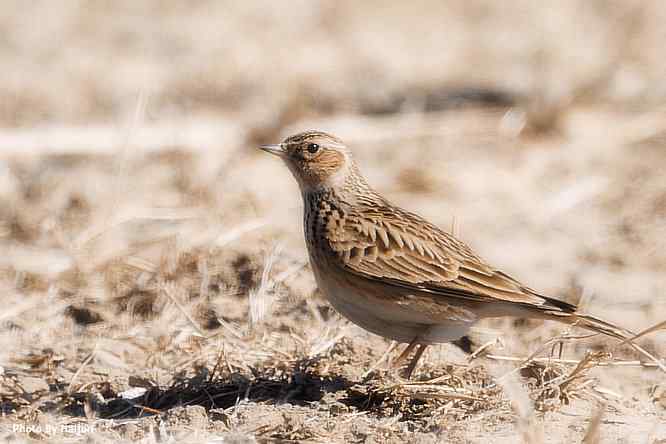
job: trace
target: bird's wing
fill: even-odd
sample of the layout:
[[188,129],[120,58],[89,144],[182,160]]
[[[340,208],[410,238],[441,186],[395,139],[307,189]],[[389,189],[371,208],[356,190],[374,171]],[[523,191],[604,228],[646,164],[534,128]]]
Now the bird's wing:
[[376,207],[359,212],[354,212],[328,227],[327,237],[331,248],[344,268],[360,276],[419,291],[478,302],[509,302],[543,310],[571,313],[577,308],[568,303],[540,295],[506,274],[489,266],[465,244],[416,215],[394,207]]

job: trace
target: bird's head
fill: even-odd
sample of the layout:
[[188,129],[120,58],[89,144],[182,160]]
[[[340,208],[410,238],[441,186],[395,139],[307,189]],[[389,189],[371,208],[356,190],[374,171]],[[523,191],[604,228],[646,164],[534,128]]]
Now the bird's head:
[[331,135],[317,131],[307,131],[287,137],[281,144],[267,145],[262,145],[261,149],[282,158],[293,174],[303,192],[314,191],[322,189],[339,187],[344,185],[350,174],[354,174],[353,161],[349,150],[342,141]]

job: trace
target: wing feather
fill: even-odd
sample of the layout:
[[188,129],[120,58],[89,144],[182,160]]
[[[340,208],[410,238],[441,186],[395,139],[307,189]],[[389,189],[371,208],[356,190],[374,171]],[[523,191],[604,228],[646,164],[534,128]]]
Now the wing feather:
[[482,302],[505,301],[544,309],[571,312],[576,308],[567,303],[542,296],[505,274],[489,266],[466,245],[451,235],[413,214],[393,207],[380,208],[375,206],[371,211],[346,214],[336,233],[328,232],[329,244],[340,260],[341,266],[353,273],[369,279],[378,280],[417,291],[439,294],[443,296]]

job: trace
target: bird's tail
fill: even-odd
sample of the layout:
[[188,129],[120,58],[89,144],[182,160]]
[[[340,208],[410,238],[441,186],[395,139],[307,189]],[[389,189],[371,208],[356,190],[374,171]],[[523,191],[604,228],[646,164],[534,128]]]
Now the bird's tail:
[[591,331],[598,332],[617,339],[625,341],[629,340],[635,336],[633,332],[608,322],[592,316],[575,312],[571,313],[559,312],[550,312],[550,314],[554,315],[554,318],[563,322],[574,324]]
[[560,311],[556,312],[549,312],[553,319],[579,326],[588,330],[604,334],[611,337],[621,340],[623,344],[627,344],[640,353],[655,363],[662,371],[666,373],[666,364],[659,358],[653,355],[634,342],[634,339],[650,331],[660,328],[661,324],[650,328],[637,335],[631,331],[589,315],[584,314],[573,311],[568,313]]
[[591,331],[598,332],[617,339],[624,340],[628,340],[634,337],[636,335],[631,331],[589,315],[579,314],[575,313],[572,316],[576,325]]

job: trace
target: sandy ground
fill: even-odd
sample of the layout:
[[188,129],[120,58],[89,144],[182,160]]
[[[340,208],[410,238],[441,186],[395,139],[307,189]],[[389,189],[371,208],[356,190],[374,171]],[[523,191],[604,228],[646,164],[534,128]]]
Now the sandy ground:
[[[638,332],[666,320],[666,59],[664,55],[666,8],[662,2],[559,2],[545,7],[535,2],[423,1],[408,4],[379,2],[208,2],[10,2],[0,10],[0,66],[0,283],[4,307],[0,312],[0,436],[4,441],[177,442],[557,442],[666,443],[666,378],[653,362],[626,345],[557,324],[515,319],[486,320],[473,332],[474,349],[491,344],[473,358],[449,344],[429,348],[411,383],[401,380],[387,366],[389,342],[365,332],[340,318],[319,294],[307,263],[301,224],[302,208],[296,184],[281,163],[254,148],[305,128],[330,131],[350,144],[367,179],[390,200],[456,233],[492,263],[544,293],[580,304],[588,312]],[[636,341],[657,356],[666,356],[666,331],[654,331]]]

